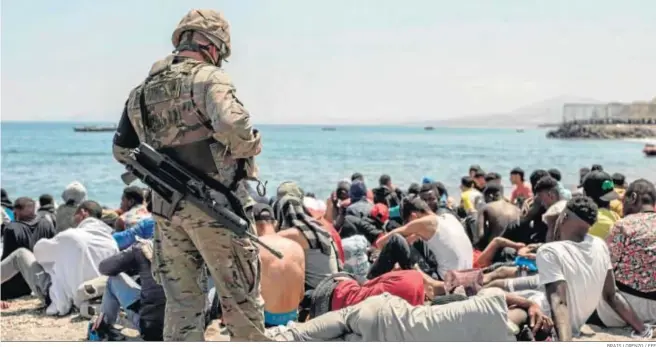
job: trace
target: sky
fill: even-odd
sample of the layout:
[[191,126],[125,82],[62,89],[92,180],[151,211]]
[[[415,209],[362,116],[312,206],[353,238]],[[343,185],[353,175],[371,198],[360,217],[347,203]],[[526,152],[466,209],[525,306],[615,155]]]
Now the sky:
[[146,76],[152,64],[172,51],[170,36],[181,17],[191,8],[210,8],[222,11],[231,23],[233,53],[225,67],[255,123],[330,124],[365,124],[410,122],[506,112],[549,98],[566,95],[612,101],[650,100],[656,96],[656,1],[570,0],[468,0],[464,1],[418,0],[258,0],[129,0],[96,1],[88,0],[1,0],[1,120],[52,121],[56,120],[117,122],[128,92]]

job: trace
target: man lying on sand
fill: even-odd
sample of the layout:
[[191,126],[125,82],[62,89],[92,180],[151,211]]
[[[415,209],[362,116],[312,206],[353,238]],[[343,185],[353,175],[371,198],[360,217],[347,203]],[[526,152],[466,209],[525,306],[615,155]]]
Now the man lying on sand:
[[278,341],[298,341],[308,342],[312,341],[421,342],[463,342],[516,341],[517,328],[512,325],[519,325],[528,321],[534,332],[549,331],[553,325],[551,319],[543,314],[538,305],[520,297],[510,294],[480,295],[467,300],[438,306],[414,306],[404,299],[385,293],[377,296],[370,297],[358,304],[327,313],[304,323],[278,327],[268,330],[269,336]]

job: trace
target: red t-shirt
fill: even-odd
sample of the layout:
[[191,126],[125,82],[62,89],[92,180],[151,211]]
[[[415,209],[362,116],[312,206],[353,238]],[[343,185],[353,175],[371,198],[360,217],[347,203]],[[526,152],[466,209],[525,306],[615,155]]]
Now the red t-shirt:
[[363,301],[369,297],[379,295],[386,292],[404,299],[414,306],[420,305],[424,303],[425,296],[423,278],[421,274],[416,270],[401,270],[387,273],[366,282],[361,286],[354,280],[344,280],[338,283],[333,292],[331,310],[338,310],[344,307],[355,305]]
[[527,199],[533,196],[532,189],[529,183],[527,182],[522,183],[524,184],[516,185],[515,187],[511,194],[511,196],[510,200],[514,203],[516,199],[522,197],[526,199]]

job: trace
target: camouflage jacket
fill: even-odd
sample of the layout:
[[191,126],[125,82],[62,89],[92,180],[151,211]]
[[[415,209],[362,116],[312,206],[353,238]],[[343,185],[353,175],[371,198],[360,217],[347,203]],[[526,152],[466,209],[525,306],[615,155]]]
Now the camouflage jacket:
[[[156,149],[171,148],[179,148],[201,142],[211,141],[210,149],[216,170],[208,174],[226,186],[230,186],[235,178],[238,159],[246,159],[246,177],[256,178],[257,170],[253,158],[261,152],[261,138],[259,133],[253,131],[249,113],[235,95],[236,90],[227,74],[221,68],[189,58],[177,57],[172,55],[154,64],[147,79],[131,92],[126,106],[127,114],[141,142],[148,143]],[[241,183],[236,191],[242,200],[248,200],[248,195]],[[143,119],[141,109],[142,98],[144,102],[148,120]]]

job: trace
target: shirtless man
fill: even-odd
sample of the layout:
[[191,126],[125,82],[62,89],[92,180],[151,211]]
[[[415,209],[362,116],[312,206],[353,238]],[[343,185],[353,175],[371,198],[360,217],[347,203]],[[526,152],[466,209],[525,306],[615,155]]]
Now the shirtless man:
[[256,204],[253,209],[254,217],[259,238],[263,242],[278,250],[285,256],[281,260],[259,245],[262,270],[261,286],[262,296],[265,302],[264,317],[266,327],[285,325],[290,321],[297,321],[297,309],[304,295],[305,265],[305,258],[303,249],[299,244],[276,234],[275,227],[275,221],[272,208],[265,204]]
[[338,259],[337,248],[331,235],[318,221],[310,216],[308,211],[303,205],[304,193],[296,183],[288,181],[282,183],[277,190],[278,199],[273,206],[274,215],[277,222],[276,228],[277,235],[296,242],[303,248],[305,256],[305,291],[312,290],[325,278],[340,271],[341,266]]
[[477,249],[483,250],[494,238],[500,236],[506,229],[510,223],[518,221],[521,215],[520,209],[505,199],[502,185],[490,181],[487,185],[483,193],[485,201],[484,207],[479,211],[477,219],[477,231],[474,236],[473,243]]

